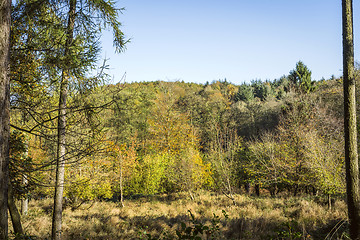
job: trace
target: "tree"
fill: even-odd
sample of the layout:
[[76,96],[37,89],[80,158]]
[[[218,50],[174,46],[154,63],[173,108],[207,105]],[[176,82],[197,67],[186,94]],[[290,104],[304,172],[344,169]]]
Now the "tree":
[[280,117],[280,121],[277,127],[274,131],[261,134],[258,139],[248,142],[248,163],[243,165],[243,169],[247,174],[252,182],[260,184],[262,187],[269,188],[271,194],[274,194],[277,186],[279,190],[284,187],[294,190],[295,195],[299,190],[313,188],[329,195],[334,195],[343,194],[345,186],[343,179],[344,171],[341,130],[343,128],[341,123],[326,106],[322,106],[318,99],[312,100],[308,97],[303,97],[295,102],[288,102],[286,106],[283,106],[283,112]]
[[7,205],[8,197],[8,189],[9,173],[8,169],[9,159],[9,149],[10,127],[10,117],[9,113],[10,103],[9,58],[10,23],[11,0],[1,0],[0,3],[0,70],[0,239],[7,239],[8,235],[8,203]]
[[356,110],[355,91],[354,62],[353,24],[353,17],[352,0],[342,0],[342,18],[343,40],[343,80],[344,102],[344,120],[345,142],[345,155],[346,173],[347,191],[348,213],[350,225],[350,235],[352,239],[360,239],[360,200],[359,177],[359,170],[357,146]]
[[244,83],[240,85],[237,93],[235,97],[235,100],[238,101],[243,101],[248,102],[254,99],[254,91],[252,86],[245,83]]
[[[64,68],[62,74],[60,85],[58,119],[58,126],[57,130],[58,134],[57,145],[57,155],[56,178],[55,188],[54,203],[54,207],[52,225],[52,240],[61,240],[62,209],[62,205],[64,186],[64,182],[66,154],[66,114],[68,89],[70,73],[69,69]],[[67,57],[70,55],[70,48],[73,44],[76,7],[76,0],[70,0],[70,3],[68,15],[68,20],[67,31],[64,56]]]
[[10,138],[9,163],[9,172],[10,180],[9,178],[8,197],[8,206],[10,214],[15,235],[22,236],[23,232],[20,214],[17,207],[15,203],[15,198],[24,198],[27,192],[28,186],[23,185],[23,180],[24,176],[29,175],[31,171],[30,167],[31,165],[32,159],[28,157],[27,152],[28,147],[26,142],[26,136],[21,132],[15,130],[11,132]]
[[212,145],[211,151],[208,153],[208,157],[212,165],[213,171],[213,178],[218,191],[219,189],[226,196],[233,201],[235,205],[235,200],[233,194],[235,189],[238,184],[237,175],[238,168],[237,168],[239,156],[239,152],[243,150],[243,142],[241,137],[238,137],[235,129],[229,129],[229,127],[225,126],[221,129],[218,125],[218,129],[215,141]]
[[303,93],[308,93],[313,91],[316,89],[315,82],[311,80],[311,72],[303,62],[299,61],[296,65],[296,69],[290,71],[289,79],[293,84],[296,88],[298,90]]
[[252,80],[251,87],[252,87],[254,92],[254,96],[258,98],[262,101],[268,100],[268,99],[274,95],[274,91],[273,90],[270,82],[268,81],[263,82],[260,80]]
[[129,179],[133,176],[132,170],[135,169],[137,163],[136,142],[136,135],[130,144],[123,144],[120,146],[115,143],[116,142],[110,141],[107,144],[107,152],[109,156],[112,167],[110,168],[105,168],[105,171],[112,173],[106,177],[110,177],[115,184],[113,182],[112,190],[119,193],[118,200],[120,200],[120,206],[124,208],[124,186]]
[[58,20],[65,16],[62,22],[66,23],[64,37],[59,47],[61,50],[58,55],[60,59],[57,66],[61,75],[59,83],[58,102],[58,114],[57,139],[56,176],[52,230],[52,240],[61,239],[62,203],[64,188],[65,164],[69,157],[66,152],[66,140],[68,97],[69,90],[72,84],[87,88],[87,84],[96,85],[97,78],[86,81],[86,72],[91,69],[96,61],[98,50],[97,44],[98,36],[97,32],[101,31],[103,27],[111,26],[114,34],[114,45],[119,52],[124,48],[125,43],[124,34],[119,30],[120,24],[117,19],[120,10],[114,7],[114,2],[110,1],[89,1],[83,2],[75,0],[71,0],[67,3],[57,2],[58,6],[52,6],[49,1],[49,7],[52,8],[50,12],[56,12]]
[[204,163],[198,149],[198,142],[196,130],[186,114],[182,113],[176,109],[176,94],[174,89],[164,87],[163,92],[159,92],[153,111],[155,114],[149,121],[149,138],[148,145],[149,153],[144,161],[148,163],[148,175],[157,174],[158,184],[164,191],[170,191],[179,190],[188,191],[193,199],[192,192],[201,186],[209,183],[209,165]]

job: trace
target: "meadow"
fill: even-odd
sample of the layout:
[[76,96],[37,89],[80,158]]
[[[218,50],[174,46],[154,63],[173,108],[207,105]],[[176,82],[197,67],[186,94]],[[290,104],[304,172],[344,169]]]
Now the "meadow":
[[[335,200],[332,209],[328,209],[325,199],[314,197],[289,197],[285,196],[274,198],[268,196],[258,197],[241,194],[235,195],[235,204],[224,195],[203,191],[196,194],[195,200],[191,199],[187,193],[177,193],[166,195],[137,196],[125,200],[125,206],[121,207],[118,202],[110,201],[97,201],[84,204],[75,210],[68,206],[63,213],[63,239],[157,239],[348,239],[347,228],[348,228],[346,206],[345,202],[341,200]],[[52,199],[43,199],[30,201],[28,214],[22,219],[25,232],[33,239],[49,239],[51,233]]]

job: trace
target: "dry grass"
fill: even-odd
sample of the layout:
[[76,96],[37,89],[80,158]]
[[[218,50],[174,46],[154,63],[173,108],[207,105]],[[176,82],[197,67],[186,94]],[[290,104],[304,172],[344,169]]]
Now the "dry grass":
[[[270,198],[266,197],[258,198],[241,195],[236,195],[236,206],[232,204],[232,201],[224,196],[202,191],[194,202],[185,194],[161,195],[141,198],[133,200],[126,200],[124,209],[114,202],[96,202],[92,205],[84,205],[79,209],[73,211],[69,208],[65,209],[63,215],[63,233],[64,239],[147,239],[143,233],[149,233],[154,237],[166,235],[170,238],[175,235],[175,231],[180,228],[180,222],[189,223],[188,209],[192,211],[196,218],[203,223],[210,224],[214,213],[221,218],[220,239],[294,239],[295,235],[302,237],[300,239],[323,239],[339,221],[346,219],[346,206],[343,201],[337,201],[333,209],[328,211],[327,206],[319,204],[314,201],[301,198]],[[24,229],[28,234],[36,236],[40,239],[46,239],[50,237],[51,223],[51,200],[47,199],[39,201],[30,201],[29,214],[23,218]],[[222,210],[226,211],[229,216],[227,220],[223,217]],[[339,230],[333,239],[341,235]]]

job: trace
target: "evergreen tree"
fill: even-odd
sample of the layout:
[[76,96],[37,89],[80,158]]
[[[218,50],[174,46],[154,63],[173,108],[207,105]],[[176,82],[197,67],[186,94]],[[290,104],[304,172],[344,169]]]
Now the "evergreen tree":
[[254,99],[254,92],[253,87],[245,83],[244,83],[240,85],[237,93],[235,97],[235,100],[238,101],[243,101],[248,102]]
[[303,93],[308,93],[313,91],[316,89],[315,82],[311,80],[311,72],[303,62],[299,61],[298,63],[297,61],[296,67],[294,70],[290,71],[289,80],[292,82],[296,89]]
[[[17,90],[14,100],[21,103],[18,99],[27,100],[33,99],[25,97],[34,93],[30,89],[27,93],[22,90],[36,83],[41,86],[45,93],[53,97],[51,107],[46,106],[46,112],[41,111],[34,113],[32,109],[29,114],[34,126],[29,128],[27,126],[21,129],[33,133],[42,129],[47,133],[54,134],[53,129],[57,129],[57,161],[56,187],[54,203],[52,239],[61,239],[61,220],[65,162],[77,155],[76,150],[85,154],[90,145],[68,134],[74,131],[74,127],[69,126],[76,121],[83,121],[84,119],[79,120],[79,112],[85,109],[84,114],[88,116],[91,112],[91,104],[79,96],[86,95],[102,81],[100,77],[89,77],[89,71],[94,71],[97,65],[99,50],[99,35],[104,28],[109,27],[113,30],[115,47],[118,52],[123,51],[126,41],[124,35],[120,29],[121,25],[117,19],[122,9],[116,9],[114,1],[92,0],[83,2],[75,0],[65,1],[56,1],[18,0],[14,7],[14,16],[18,21],[15,30],[18,42],[14,41],[15,54],[13,60],[20,65],[25,66],[24,60],[33,59],[41,65],[34,66],[35,72],[32,72],[25,68],[14,77],[19,77],[14,85]],[[31,101],[25,101],[24,110],[30,109]],[[55,138],[48,135],[41,135],[54,142]],[[89,135],[82,135],[87,138],[91,141]],[[58,127],[53,128],[57,121]],[[20,55],[28,57],[21,59]],[[56,116],[54,109],[58,109]],[[89,126],[91,120],[87,120]],[[45,126],[51,123],[51,127]],[[36,111],[39,107],[35,106]]]
[[[92,63],[96,60],[92,54],[91,46],[95,47],[92,43],[89,49],[90,53],[84,52],[84,48],[83,42],[89,44],[88,40],[92,41],[96,41],[96,31],[101,30],[96,28],[96,24],[109,25],[112,27],[114,34],[114,43],[118,51],[122,50],[125,44],[124,34],[119,29],[120,24],[117,20],[119,12],[114,6],[114,2],[108,1],[86,1],[87,8],[82,5],[85,3],[75,0],[70,0],[68,7],[66,33],[63,59],[67,61],[61,64],[61,77],[59,93],[58,127],[57,130],[58,134],[57,145],[57,163],[56,178],[52,232],[52,240],[61,239],[61,228],[62,202],[64,187],[65,164],[68,157],[66,155],[66,128],[67,100],[70,83],[71,78],[76,78],[81,81],[83,73],[82,69],[87,70],[83,65],[91,67]],[[87,53],[90,57],[88,63],[79,61],[79,54],[81,59],[82,55],[86,55]],[[93,15],[97,15],[97,21],[92,20]],[[89,24],[90,28],[84,27]],[[80,41],[80,46],[78,45]]]

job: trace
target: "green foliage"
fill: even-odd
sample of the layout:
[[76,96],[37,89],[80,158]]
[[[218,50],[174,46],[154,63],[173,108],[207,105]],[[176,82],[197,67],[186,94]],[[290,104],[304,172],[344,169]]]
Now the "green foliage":
[[[311,73],[305,65],[299,63],[297,72],[293,70],[293,76],[263,82],[259,80],[237,86],[225,81],[215,81],[207,85],[179,82],[167,82],[127,83],[123,85],[106,85],[98,87],[85,79],[78,78],[80,85],[71,95],[69,102],[74,108],[69,109],[69,149],[84,149],[75,159],[83,165],[69,167],[73,170],[66,178],[74,180],[68,187],[69,197],[81,199],[92,199],[119,194],[119,159],[123,159],[126,164],[124,171],[123,191],[125,195],[167,193],[179,191],[195,191],[199,189],[214,189],[229,193],[237,192],[241,183],[255,183],[273,192],[285,187],[289,189],[313,187],[327,194],[337,195],[343,193],[343,151],[341,147],[341,124],[337,119],[341,114],[337,101],[339,84],[335,80],[331,82],[323,81],[317,90],[313,89],[303,96],[304,91],[291,91],[291,86],[308,86],[303,81],[311,79]],[[13,122],[51,135],[55,116],[50,110],[48,114],[23,114],[15,111],[15,106],[23,107],[20,101],[34,99],[34,103],[44,99],[49,99],[51,104],[37,107],[48,111],[55,102],[50,96],[51,91],[42,84],[42,78],[36,63],[37,57],[28,53],[17,57],[23,57],[34,72],[33,77],[38,81],[34,86],[35,91],[26,90],[26,84],[14,83],[14,99],[19,99],[18,103],[14,102]],[[37,151],[34,144],[29,150],[37,155],[39,165],[50,161],[55,149],[52,138],[48,138]],[[110,140],[119,147],[122,158],[102,153],[95,153],[95,149],[105,149],[103,142]],[[47,173],[35,173],[36,177],[43,182],[50,183],[53,176]],[[91,176],[95,176],[106,184],[102,185],[93,180]],[[14,71],[14,79],[19,82],[21,75]],[[84,114],[77,113],[78,108],[85,109]],[[85,139],[79,140],[75,133],[79,133]],[[97,109],[97,105],[107,107],[101,111]],[[132,150],[128,149],[132,142],[136,143]],[[131,151],[131,161],[125,160]],[[97,163],[92,165],[92,158],[97,158]],[[23,33],[19,33],[16,38],[20,40]],[[23,71],[24,64],[16,67]],[[38,126],[36,122],[45,122]]]
[[142,178],[141,182],[142,184],[141,193],[148,194],[153,194],[166,191],[166,189],[171,188],[173,184],[169,178],[167,178],[167,173],[168,167],[171,163],[172,160],[170,155],[163,153],[165,154],[152,155],[148,155],[143,159],[143,163],[141,169],[142,175],[141,173]]
[[[284,110],[280,123],[275,131],[262,134],[257,140],[248,143],[249,154],[247,160],[249,161],[243,165],[243,170],[251,181],[271,190],[281,185],[294,186],[311,186],[321,190],[326,193],[331,194],[341,194],[345,192],[343,155],[342,148],[342,142],[340,132],[341,125],[335,117],[330,115],[327,109],[316,106],[308,99],[302,99],[302,101],[290,103]],[[329,134],[329,129],[333,130]]]
[[254,90],[254,96],[258,98],[262,101],[268,100],[270,97],[274,96],[274,93],[270,82],[269,81],[263,82],[260,80],[253,80],[251,85]]
[[33,170],[33,159],[28,156],[28,141],[27,136],[23,133],[16,130],[12,130],[10,136],[10,167],[9,165],[10,172],[10,176],[11,184],[13,187],[15,195],[19,198],[23,197],[28,194],[28,192],[35,186],[33,181],[28,182],[25,186],[23,183],[23,179],[25,176],[29,179],[32,174]]
[[[260,101],[259,96],[248,102],[240,101],[235,102],[235,97],[230,97],[232,85],[218,82],[205,86],[181,83],[152,82],[127,84],[113,99],[116,103],[104,111],[103,115],[95,120],[104,124],[107,138],[113,139],[115,145],[119,146],[119,155],[93,155],[98,159],[96,164],[91,165],[91,158],[85,158],[82,167],[71,168],[75,171],[67,177],[75,181],[68,188],[68,192],[80,199],[92,199],[119,194],[119,158],[124,160],[123,178],[123,191],[125,195],[167,193],[179,191],[195,191],[199,189],[215,189],[231,195],[238,191],[238,186],[243,183],[257,184],[273,193],[285,188],[291,189],[313,187],[327,194],[337,195],[343,193],[343,161],[341,143],[341,125],[331,110],[312,96],[289,99],[285,104],[272,97]],[[88,101],[105,103],[111,100],[111,93],[118,90],[118,86],[108,85],[89,95]],[[266,85],[275,90],[270,96],[274,96],[280,87],[285,89],[287,79],[271,82],[257,82],[258,86]],[[95,182],[90,176],[95,175],[105,182],[104,186]],[[93,189],[92,185],[96,185],[100,189]],[[136,143],[130,150],[131,142]]]
[[[106,124],[110,131],[113,138],[122,143],[129,143],[135,134],[139,142],[143,142],[147,139],[149,132],[148,133],[149,124],[148,119],[152,116],[153,102],[156,96],[155,89],[142,84],[132,83],[134,84],[125,84],[120,92],[114,96],[113,100],[112,111],[107,112],[107,118],[105,118]],[[108,85],[110,86],[105,86],[100,89],[97,94],[98,98],[104,97],[106,102],[110,102],[109,98],[114,90],[114,86]],[[105,90],[106,94],[103,94]]]
[[248,102],[254,99],[254,91],[252,86],[245,83],[244,83],[240,85],[237,94],[235,96],[235,101],[243,101]]
[[110,183],[107,179],[95,179],[88,176],[75,175],[71,177],[71,182],[68,180],[71,184],[66,188],[65,195],[68,199],[70,203],[74,206],[83,202],[84,202],[96,199],[112,198],[112,191]]
[[174,156],[174,155],[165,152],[161,154],[149,155],[144,156],[139,165],[139,169],[135,181],[135,178],[127,184],[126,188],[130,188],[134,193],[151,194],[166,192],[168,193],[178,191],[192,191],[206,187],[210,188],[212,185],[212,177],[211,179],[212,170],[210,165],[203,162],[201,157],[197,151],[195,150],[188,149],[188,152],[183,152],[179,155]]
[[311,72],[303,62],[299,61],[296,65],[296,69],[292,70],[289,75],[288,77],[289,79],[298,90],[303,93],[309,93],[315,91],[317,87],[316,86],[316,82],[311,80]]

